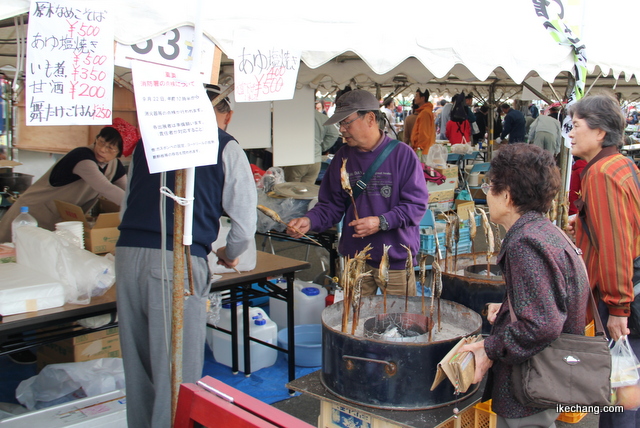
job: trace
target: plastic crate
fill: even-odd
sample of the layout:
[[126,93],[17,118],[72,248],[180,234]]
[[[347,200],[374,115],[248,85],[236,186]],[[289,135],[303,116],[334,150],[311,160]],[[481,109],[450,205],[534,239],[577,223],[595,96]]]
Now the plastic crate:
[[491,409],[491,399],[485,402],[481,402],[477,403],[474,407],[475,408],[474,423],[473,428],[495,428],[497,425],[497,416]]
[[475,406],[470,406],[458,413],[457,418],[452,417],[439,425],[435,428],[474,428],[475,420],[475,415],[476,411]]
[[581,421],[587,414],[586,412],[563,412],[565,413],[561,413],[556,420],[560,421],[573,424],[573,423],[577,423]]
[[[431,255],[435,255],[435,244],[433,230],[431,227],[420,228],[420,249],[421,251]],[[469,220],[466,220],[461,222],[460,237],[458,244],[457,253],[460,254],[471,253],[471,244],[469,224]],[[446,232],[438,233],[438,240],[441,251],[441,257],[444,257],[445,246],[444,245]],[[480,216],[476,214],[475,219],[476,225],[480,224]],[[436,224],[446,225],[446,222],[442,220],[436,220]]]

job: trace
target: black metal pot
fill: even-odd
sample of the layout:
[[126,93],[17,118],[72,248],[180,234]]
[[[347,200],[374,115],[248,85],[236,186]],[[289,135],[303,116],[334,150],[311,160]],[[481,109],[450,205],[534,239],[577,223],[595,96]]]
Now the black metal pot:
[[8,173],[0,173],[0,191],[3,191],[6,186],[8,189],[8,193],[23,193],[29,188],[32,183],[33,175],[26,174],[13,172]]
[[[487,303],[502,303],[505,291],[505,284],[498,266],[494,264],[490,264],[491,272],[496,275],[500,273],[500,276],[492,276],[480,275],[476,272],[486,271],[486,255],[477,253],[474,265],[471,256],[465,254],[459,261],[459,269],[456,274],[449,272],[443,272],[442,276],[443,286],[441,297],[461,304],[470,308],[476,312],[483,314]],[[484,316],[482,319],[482,334],[489,334],[491,330],[491,325]]]
[[[341,332],[342,302],[326,307],[322,314],[323,344],[322,372],[321,381],[330,392],[347,401],[370,407],[395,410],[421,410],[444,406],[477,391],[477,385],[456,397],[454,388],[448,380],[442,381],[432,392],[430,389],[436,374],[438,364],[442,359],[463,336],[478,333],[482,324],[480,316],[468,308],[453,302],[441,300],[441,321],[443,325],[455,325],[460,334],[450,334],[448,339],[440,339],[434,335],[431,342],[413,342],[385,341]],[[383,300],[382,295],[362,298],[361,320],[376,316],[383,313]],[[400,296],[387,296],[387,313],[404,312],[405,298]],[[410,297],[408,313],[422,313],[421,297]],[[438,330],[436,310],[433,319],[433,331]],[[428,316],[431,298],[425,298]]]

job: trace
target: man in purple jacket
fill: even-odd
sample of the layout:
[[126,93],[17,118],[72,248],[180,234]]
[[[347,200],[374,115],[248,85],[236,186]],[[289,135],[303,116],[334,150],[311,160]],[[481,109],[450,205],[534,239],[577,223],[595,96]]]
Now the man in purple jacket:
[[[317,205],[303,217],[289,221],[288,233],[294,237],[302,237],[295,230],[304,233],[310,230],[321,232],[333,226],[343,219],[342,234],[339,245],[339,252],[343,255],[352,257],[370,243],[372,247],[367,269],[372,271],[372,276],[366,278],[362,285],[362,295],[374,295],[380,283],[378,279],[378,269],[383,253],[383,245],[391,245],[389,252],[390,271],[387,291],[392,294],[405,294],[407,287],[407,277],[405,270],[407,252],[400,244],[411,247],[414,266],[419,246],[419,224],[426,210],[428,193],[420,162],[411,148],[403,143],[398,144],[379,167],[355,202],[359,219],[356,219],[350,197],[342,188],[340,169],[345,158],[351,187],[355,190],[356,184],[379,155],[393,141],[379,129],[379,101],[366,90],[355,90],[346,93],[337,99],[335,113],[324,125],[338,124],[345,144],[335,155],[322,181]],[[416,295],[415,277],[411,275],[409,281],[409,295]]]

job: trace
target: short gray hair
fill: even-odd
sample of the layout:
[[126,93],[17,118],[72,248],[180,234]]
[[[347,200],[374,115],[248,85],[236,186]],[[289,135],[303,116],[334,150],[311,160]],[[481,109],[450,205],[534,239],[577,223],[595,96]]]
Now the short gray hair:
[[585,120],[590,129],[601,129],[606,132],[602,143],[602,147],[616,146],[620,148],[623,144],[624,131],[626,127],[626,123],[625,118],[622,113],[620,104],[615,98],[609,95],[602,94],[587,96],[569,107],[569,116]]

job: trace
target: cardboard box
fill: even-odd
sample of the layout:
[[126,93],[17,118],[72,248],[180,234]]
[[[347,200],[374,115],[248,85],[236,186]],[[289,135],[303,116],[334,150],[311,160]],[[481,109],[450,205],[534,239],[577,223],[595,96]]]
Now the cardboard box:
[[65,221],[82,221],[84,224],[84,229],[85,249],[94,253],[100,254],[114,251],[119,235],[118,227],[120,223],[119,210],[115,205],[105,208],[107,204],[101,202],[100,212],[97,216],[94,226],[91,226],[80,206],[58,200],[54,200],[59,213]]
[[88,361],[103,358],[121,358],[121,351],[118,330],[117,326],[114,328],[100,331],[67,339],[60,341],[43,345],[38,348],[37,354],[38,370],[42,369],[46,365],[51,364]]
[[438,191],[429,192],[429,204],[448,201],[453,201],[455,192],[454,188],[450,189],[445,189]]
[[456,165],[448,165],[444,168],[435,168],[436,170],[442,174],[447,178],[455,178],[457,181],[458,175],[458,166]]

